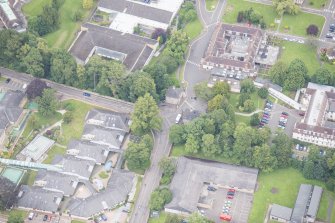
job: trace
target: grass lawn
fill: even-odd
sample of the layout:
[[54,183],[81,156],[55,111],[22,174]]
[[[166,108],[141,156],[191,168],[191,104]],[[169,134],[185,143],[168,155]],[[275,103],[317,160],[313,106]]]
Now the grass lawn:
[[263,16],[267,27],[270,27],[271,24],[274,24],[275,19],[278,17],[276,11],[275,13],[274,7],[267,5],[256,3],[240,0],[228,0],[227,3],[228,3],[223,16],[223,21],[227,23],[237,23],[237,16],[239,11],[243,11],[252,8]]
[[293,60],[297,58],[303,60],[306,65],[308,69],[309,73],[309,75],[312,75],[320,66],[317,56],[315,48],[305,44],[301,44],[293,42],[285,41],[284,42],[283,40],[281,53],[280,60],[288,64]]
[[[295,169],[291,168],[277,170],[271,173],[260,173],[258,177],[258,188],[254,196],[253,206],[251,212],[249,216],[249,222],[263,222],[269,204],[274,203],[292,208],[293,208],[295,203],[297,194],[299,190],[300,184],[304,183],[313,184],[321,186],[325,188],[323,183],[319,181],[313,180],[309,180],[305,179],[299,171]],[[324,216],[324,206],[326,201],[324,201],[325,197],[323,195],[321,203],[321,213],[317,213],[322,217]],[[272,193],[271,190],[273,188],[277,189],[277,193]],[[333,196],[330,192],[323,191],[326,193]]]
[[52,125],[58,121],[59,121],[62,119],[62,115],[61,114],[57,112],[57,113],[49,117],[45,117],[40,114],[40,113],[37,112],[32,114],[27,123],[23,133],[22,136],[24,138],[28,137],[28,136],[33,129],[33,128],[36,129],[45,128]]
[[329,0],[308,0],[309,6],[315,8],[320,9],[324,7],[328,1]]
[[48,157],[47,155],[47,158],[42,162],[46,164],[51,164],[52,161],[56,155],[64,155],[66,151],[66,148],[60,147],[56,145],[52,147],[47,153]]
[[83,131],[85,119],[87,112],[93,108],[95,107],[93,106],[80,101],[73,100],[69,100],[64,102],[65,103],[69,103],[74,109],[75,110],[71,111],[74,115],[73,116],[73,120],[69,123],[68,124],[64,123],[62,124],[62,128],[61,133],[62,135],[58,141],[59,143],[63,145],[67,145],[71,138],[77,139],[81,138],[82,133]]
[[235,113],[236,122],[239,123],[245,123],[248,127],[250,124],[250,122],[251,116],[246,116],[236,115]]
[[329,193],[325,192],[322,194],[322,198],[320,203],[318,212],[317,214],[317,218],[320,219],[326,220],[327,216],[328,207],[329,197],[330,196]]
[[219,0],[206,0],[206,8],[208,11],[212,11],[216,8],[218,1]]
[[187,24],[183,30],[185,31],[191,40],[195,39],[198,35],[199,36],[202,30],[202,28],[203,28],[201,23],[199,19],[197,18],[196,20]]
[[[301,12],[297,15],[289,15],[285,14],[281,23],[280,30],[281,32],[300,36],[307,36],[306,31],[307,27],[311,24],[313,24],[317,25],[319,29],[319,33],[320,33],[322,29],[325,22],[325,18],[321,16],[313,14]],[[285,30],[285,26],[289,26],[289,30]]]
[[[264,105],[264,99],[262,99],[258,96],[257,92],[257,88],[255,92],[251,94],[251,99],[254,103],[256,107],[256,111],[258,109],[263,109]],[[228,101],[229,101],[230,104],[234,106],[235,110],[235,111],[239,112],[237,107],[239,99],[240,94],[238,93],[231,93]]]
[[331,217],[330,222],[333,222],[331,223],[335,222],[335,205],[334,205],[332,210],[332,214]]
[[[57,48],[68,49],[75,37],[75,35],[78,30],[80,26],[81,22],[75,22],[73,19],[74,15],[78,10],[82,12],[83,18],[87,18],[90,11],[82,9],[82,0],[65,0],[63,4],[60,9],[60,26],[58,30],[43,37],[51,48]],[[24,14],[30,17],[36,16],[40,14],[42,10],[43,6],[51,2],[51,0],[32,0],[32,1],[24,5],[23,10]]]
[[149,223],[165,223],[166,217],[167,217],[167,213],[165,212],[161,212],[159,218],[150,218],[148,222]]

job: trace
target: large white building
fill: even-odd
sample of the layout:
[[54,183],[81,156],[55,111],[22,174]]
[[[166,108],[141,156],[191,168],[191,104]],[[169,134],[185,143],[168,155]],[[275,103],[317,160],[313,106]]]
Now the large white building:
[[334,148],[335,146],[335,88],[330,86],[320,85],[312,83],[309,83],[307,88],[303,92],[303,96],[301,100],[302,103],[308,104],[308,108],[304,117],[301,123],[296,123],[293,132],[293,138],[306,142],[314,144],[325,147]]

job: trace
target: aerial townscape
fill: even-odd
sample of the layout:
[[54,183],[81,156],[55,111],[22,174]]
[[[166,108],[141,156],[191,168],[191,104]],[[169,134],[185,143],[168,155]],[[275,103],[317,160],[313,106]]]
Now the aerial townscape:
[[0,223],[227,223],[335,223],[335,0],[0,0]]

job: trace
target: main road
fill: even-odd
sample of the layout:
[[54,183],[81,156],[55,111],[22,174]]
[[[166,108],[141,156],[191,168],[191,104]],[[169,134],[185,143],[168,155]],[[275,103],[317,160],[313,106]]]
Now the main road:
[[[93,105],[112,110],[117,112],[121,112],[132,113],[134,105],[132,103],[124,101],[110,97],[100,95],[92,92],[88,92],[88,91],[75,88],[61,84],[56,83],[49,80],[43,80],[46,81],[48,86],[54,89],[66,98],[79,100]],[[20,73],[15,71],[0,67],[0,73],[1,75],[9,78],[14,79],[20,82],[28,84],[35,78],[28,74],[24,73]],[[88,97],[83,95],[84,92],[87,92],[91,95]]]
[[[221,15],[225,4],[225,0],[220,0],[215,10],[212,12],[206,11],[205,0],[199,0],[197,3],[197,11],[204,28],[203,31],[199,37],[190,43],[189,50],[189,55],[188,53],[184,73],[184,81],[187,87],[186,92],[187,93],[186,102],[189,106],[197,108],[201,103],[194,99],[194,94],[193,89],[194,85],[202,81],[208,80],[209,74],[200,68],[200,61],[208,45],[216,25],[221,19]],[[172,146],[168,140],[168,133],[171,123],[167,117],[176,117],[180,110],[180,109],[167,106],[161,106],[161,114],[163,118],[163,127],[161,132],[155,132],[154,135],[155,141],[153,151],[151,157],[151,167],[146,171],[142,182],[142,186],[129,223],[146,223],[148,220],[150,212],[148,206],[151,194],[159,185],[161,174],[158,163],[164,157],[168,157]]]

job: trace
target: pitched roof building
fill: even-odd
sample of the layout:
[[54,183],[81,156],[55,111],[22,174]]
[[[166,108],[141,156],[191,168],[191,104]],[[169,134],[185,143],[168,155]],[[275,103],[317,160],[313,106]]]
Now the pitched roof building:
[[271,208],[270,214],[270,218],[273,220],[275,220],[281,222],[289,222],[291,218],[292,213],[292,209],[287,207],[276,204],[273,204]]
[[155,40],[140,36],[122,32],[88,23],[83,24],[79,33],[76,39],[68,51],[76,58],[77,62],[85,64],[89,61],[90,57],[95,54],[100,56],[118,61],[122,63],[131,71],[139,69],[148,64],[158,46],[158,42]]

